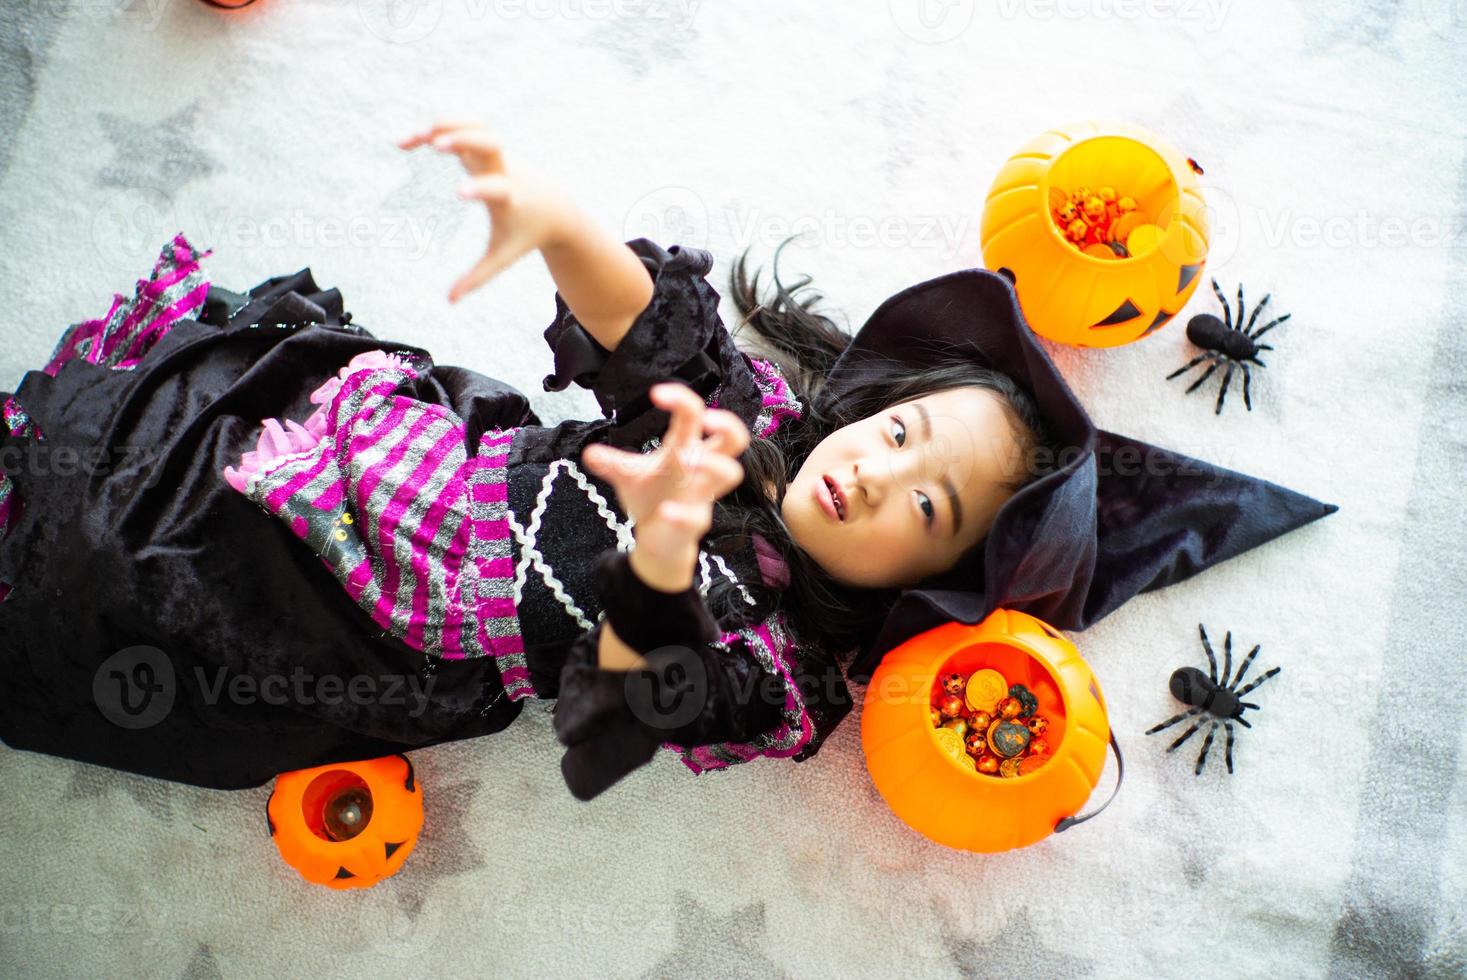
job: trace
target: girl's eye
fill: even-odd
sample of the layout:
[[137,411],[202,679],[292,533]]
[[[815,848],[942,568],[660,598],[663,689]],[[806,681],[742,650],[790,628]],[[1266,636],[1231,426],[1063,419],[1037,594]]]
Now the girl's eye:
[[[925,494],[917,492],[922,501],[921,506],[926,518],[927,525],[931,527],[935,520],[935,508],[930,498]],[[900,437],[893,436],[899,447],[905,444],[905,425],[899,417],[894,415],[890,419],[896,426],[889,431],[900,432]]]

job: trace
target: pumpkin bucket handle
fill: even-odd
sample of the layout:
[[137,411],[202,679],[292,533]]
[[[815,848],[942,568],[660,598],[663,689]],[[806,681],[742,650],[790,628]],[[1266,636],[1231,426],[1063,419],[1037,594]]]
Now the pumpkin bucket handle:
[[1083,815],[1073,815],[1062,819],[1055,825],[1055,833],[1059,833],[1099,815],[1115,798],[1119,791],[1124,775],[1124,761],[1113,731],[1110,735],[1109,744],[1116,757],[1117,765],[1117,780],[1110,796],[1098,808],[1091,812]]

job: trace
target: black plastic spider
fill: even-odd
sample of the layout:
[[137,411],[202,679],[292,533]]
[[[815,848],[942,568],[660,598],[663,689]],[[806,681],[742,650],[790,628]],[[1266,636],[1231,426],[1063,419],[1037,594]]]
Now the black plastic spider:
[[1245,702],[1240,699],[1281,671],[1281,667],[1274,667],[1243,688],[1237,688],[1262,645],[1255,645],[1242,662],[1236,677],[1229,680],[1232,664],[1230,631],[1226,635],[1222,679],[1219,683],[1216,658],[1204,628],[1199,623],[1199,632],[1210,666],[1209,675],[1205,676],[1195,667],[1178,668],[1170,677],[1169,688],[1174,697],[1191,708],[1147,730],[1145,734],[1154,734],[1184,720],[1206,713],[1206,717],[1200,718],[1167,748],[1167,752],[1174,751],[1190,738],[1204,723],[1209,725],[1193,774],[1200,775],[1218,727],[1224,727],[1226,734],[1226,763],[1229,774],[1233,772],[1234,721],[1249,729],[1253,726],[1241,716],[1246,709],[1259,710],[1256,704]]
[[1212,286],[1224,310],[1224,320],[1209,313],[1196,315],[1189,321],[1186,332],[1188,339],[1205,352],[1169,375],[1165,380],[1171,380],[1205,360],[1213,361],[1206,371],[1186,389],[1184,393],[1191,393],[1210,377],[1221,362],[1227,364],[1216,403],[1215,414],[1220,414],[1235,367],[1241,367],[1243,374],[1243,395],[1247,409],[1251,411],[1249,360],[1260,367],[1267,367],[1257,356],[1257,352],[1274,349],[1269,345],[1258,344],[1257,339],[1274,327],[1290,319],[1291,314],[1286,314],[1271,321],[1254,332],[1253,327],[1272,294],[1267,295],[1255,306],[1246,328],[1242,325],[1245,311],[1242,284],[1238,287],[1236,325],[1227,300],[1214,278]]

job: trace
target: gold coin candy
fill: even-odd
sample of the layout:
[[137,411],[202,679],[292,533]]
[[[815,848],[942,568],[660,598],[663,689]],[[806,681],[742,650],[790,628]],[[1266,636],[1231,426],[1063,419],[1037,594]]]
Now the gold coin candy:
[[968,678],[965,690],[966,705],[969,710],[975,712],[993,713],[1002,699],[1008,695],[1008,683],[1001,673],[992,669],[983,669],[975,672]]
[[[1049,740],[1040,737],[1049,729],[1049,720],[1039,713],[1019,717],[1025,701],[1031,706],[1035,703],[1033,695],[1022,685],[1010,685],[1002,673],[992,668],[982,668],[965,677],[952,672],[944,673],[930,709],[930,716],[941,751],[958,761],[972,765],[976,773],[1003,778],[1012,778],[1033,772],[1047,761],[1050,749]],[[1111,192],[1110,205],[1115,203],[1113,189],[1101,188],[1090,196],[1106,202],[1106,190]]]
[[1162,230],[1141,211],[1134,197],[1121,194],[1112,186],[1102,186],[1097,188],[1081,187],[1069,192],[1057,187],[1051,187],[1049,193],[1049,208],[1055,226],[1070,245],[1088,256],[1106,260],[1128,258],[1151,250],[1161,242]]

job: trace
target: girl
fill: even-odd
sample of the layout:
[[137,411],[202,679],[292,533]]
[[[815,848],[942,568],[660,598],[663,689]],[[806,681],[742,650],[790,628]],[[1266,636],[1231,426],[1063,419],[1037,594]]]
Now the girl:
[[[852,706],[839,663],[878,622],[884,599],[977,551],[1000,505],[1029,479],[1022,460],[1045,436],[1035,404],[1009,377],[958,357],[915,373],[876,364],[868,384],[835,406],[816,401],[820,380],[850,340],[775,277],[768,302],[739,262],[732,285],[738,309],[774,350],[768,359],[742,353],[720,321],[706,252],[608,239],[552,188],[506,167],[499,145],[477,124],[444,122],[399,143],[457,154],[471,177],[462,193],[487,205],[492,229],[486,256],[450,290],[455,302],[531,250],[541,254],[557,285],[547,391],[576,383],[593,391],[606,418],[543,427],[519,391],[474,371],[435,365],[424,350],[380,342],[349,320],[336,289],[319,289],[307,270],[269,280],[242,296],[207,284],[194,246],[178,235],[132,302],[68,331],[45,369],[29,372],[6,406],[8,467],[1,509],[0,579],[12,590],[0,609],[6,673],[29,697],[0,721],[8,744],[212,787],[256,786],[278,772],[499,731],[529,697],[554,699],[566,783],[580,799],[596,795],[666,744],[695,773],[765,756],[810,758]],[[64,447],[101,453],[85,473],[57,465]]]
[[1173,583],[1337,509],[1281,487],[1096,428],[1023,322],[1011,284],[995,273],[965,269],[908,288],[885,301],[852,339],[775,276],[767,299],[738,262],[732,282],[736,307],[771,349],[767,358],[742,352],[719,320],[707,252],[608,239],[552,188],[506,167],[500,147],[477,125],[445,122],[400,143],[456,154],[471,176],[464,195],[486,204],[492,228],[486,256],[451,289],[455,301],[530,251],[540,252],[557,285],[547,391],[577,383],[593,392],[605,417],[544,427],[521,392],[480,372],[434,364],[425,350],[373,338],[305,268],[236,294],[207,283],[197,250],[180,234],[130,301],[66,331],[47,366],[27,373],[5,405],[0,464],[0,664],[10,685],[0,735],[8,744],[209,787],[255,787],[281,772],[488,734],[511,724],[527,698],[553,700],[565,782],[578,799],[595,797],[666,745],[696,774],[764,756],[809,759],[853,707],[845,676],[866,679],[885,650],[952,619],[974,624],[998,606],[1021,609],[1060,629],[1083,629],[1137,593]]

